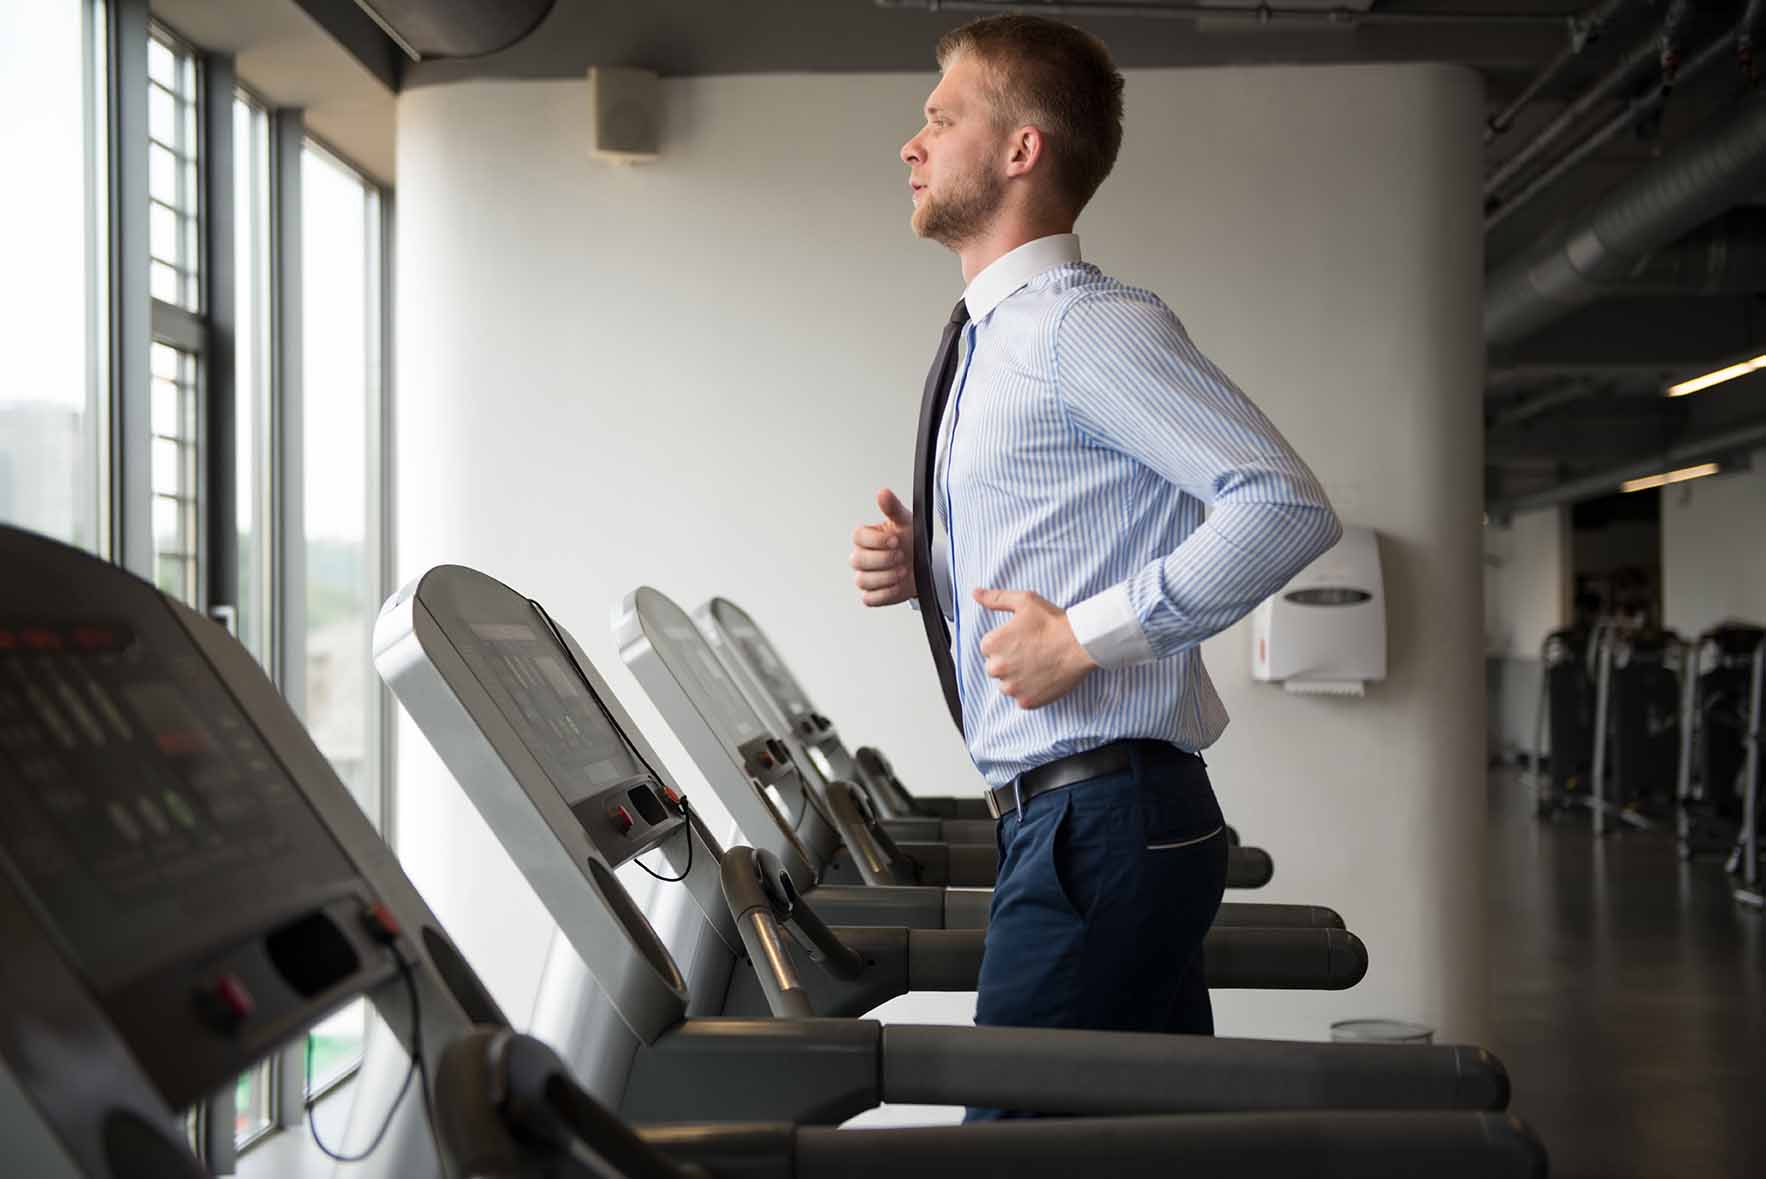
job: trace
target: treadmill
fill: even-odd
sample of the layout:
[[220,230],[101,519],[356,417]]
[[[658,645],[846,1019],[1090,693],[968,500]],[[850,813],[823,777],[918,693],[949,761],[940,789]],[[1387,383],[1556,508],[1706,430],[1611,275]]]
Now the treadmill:
[[[836,882],[858,879],[873,885],[930,885],[944,889],[947,926],[984,924],[992,889],[960,882],[980,881],[990,885],[998,870],[994,845],[897,843],[861,791],[845,781],[830,782],[822,799],[810,788],[790,750],[743,695],[737,682],[690,617],[660,591],[643,586],[627,595],[614,618],[615,637],[622,657],[733,816],[746,839],[780,857],[796,880]],[[1226,927],[1342,928],[1342,918],[1320,906],[1226,904],[1222,905],[1215,919],[1216,936]],[[1365,947],[1346,932],[1338,942],[1339,970],[1357,973],[1354,962],[1365,957]],[[862,913],[842,908],[841,921],[866,923]]]
[[[693,612],[693,619],[751,705],[790,748],[815,789],[825,795],[828,783],[844,781],[857,785],[879,817],[880,825],[894,840],[994,844],[996,824],[980,798],[917,799],[909,795],[883,753],[869,746],[850,755],[832,721],[815,709],[766,635],[747,613],[727,599],[714,596]],[[1273,877],[1273,862],[1264,849],[1240,846],[1236,831],[1229,830],[1228,887],[1261,888]]]
[[[775,1118],[837,1122],[884,1100],[1095,1114],[1318,1108],[1501,1108],[1509,1088],[1500,1063],[1480,1049],[1347,1046],[1091,1032],[890,1025],[814,1016],[857,1015],[907,989],[972,989],[983,932],[828,927],[773,856],[744,847],[721,849],[573,639],[540,605],[480,572],[442,565],[409,584],[387,604],[375,629],[376,666],[549,909],[631,1033],[609,1054],[628,1058],[625,1074],[601,1094],[637,1120]],[[656,848],[690,893],[701,920],[683,972],[625,891],[613,869]],[[720,1010],[788,1018],[692,1018]]]
[[[1144,1177],[1228,1161],[1245,1176],[1401,1174],[1404,1168],[1454,1176],[1543,1175],[1545,1152],[1522,1124],[1504,1115],[1456,1111],[1214,1115],[902,1131],[836,1131],[776,1123],[718,1127],[678,1124],[639,1133],[583,1090],[545,1044],[514,1033],[282,698],[250,655],[218,627],[126,572],[61,543],[0,525],[0,794],[9,820],[0,829],[0,1131],[11,1173],[38,1179],[195,1179],[203,1175],[176,1114],[345,1003],[366,995],[408,1053],[421,1086],[354,1174],[650,1179],[883,1175],[914,1167],[930,1177],[1007,1173],[1037,1179],[1085,1171]],[[762,1061],[752,1081],[771,1080]]]

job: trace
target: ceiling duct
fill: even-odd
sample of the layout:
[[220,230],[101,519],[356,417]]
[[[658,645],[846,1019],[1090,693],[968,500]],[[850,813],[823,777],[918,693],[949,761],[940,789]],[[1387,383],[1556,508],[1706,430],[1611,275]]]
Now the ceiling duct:
[[1672,149],[1658,161],[1639,170],[1558,231],[1518,255],[1489,277],[1485,309],[1485,335],[1492,349],[1513,344],[1565,314],[1612,292],[1615,283],[1621,286],[1646,258],[1751,197],[1766,181],[1766,93],[1755,92],[1741,101],[1729,119]]
[[556,0],[355,0],[413,61],[484,56],[510,47],[530,34],[555,6]]

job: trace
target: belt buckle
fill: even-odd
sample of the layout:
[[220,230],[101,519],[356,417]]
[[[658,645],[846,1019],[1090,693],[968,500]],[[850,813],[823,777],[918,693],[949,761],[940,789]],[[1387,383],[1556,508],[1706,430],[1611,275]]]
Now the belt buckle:
[[986,807],[992,819],[997,820],[1001,817],[1002,812],[999,803],[998,796],[994,789],[988,788],[984,795]]

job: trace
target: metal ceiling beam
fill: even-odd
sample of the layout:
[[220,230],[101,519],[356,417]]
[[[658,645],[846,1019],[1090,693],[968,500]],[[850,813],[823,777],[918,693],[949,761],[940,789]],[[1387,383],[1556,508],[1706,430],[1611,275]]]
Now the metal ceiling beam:
[[1542,491],[1493,499],[1487,503],[1487,511],[1494,516],[1503,516],[1600,496],[1614,491],[1625,481],[1704,462],[1720,460],[1726,456],[1766,446],[1766,418],[1718,433],[1691,440],[1638,460],[1572,479]]

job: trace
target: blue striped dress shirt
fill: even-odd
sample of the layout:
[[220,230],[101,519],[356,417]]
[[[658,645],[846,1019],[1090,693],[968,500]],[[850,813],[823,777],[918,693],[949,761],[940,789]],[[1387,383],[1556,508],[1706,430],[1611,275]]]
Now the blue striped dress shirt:
[[[971,317],[941,429],[935,499],[935,576],[948,620],[970,756],[990,785],[1004,785],[1029,768],[1122,738],[1148,737],[1198,751],[1216,741],[1229,719],[1200,659],[1199,642],[1232,624],[1337,541],[1342,531],[1317,479],[1264,415],[1194,344],[1158,296],[1124,285],[1079,260],[1077,239],[1071,234],[1037,239],[1000,258],[975,277],[965,294]],[[1067,611],[1076,636],[1100,666],[1067,696],[1039,709],[1023,710],[986,674],[980,639],[1011,616],[983,609],[970,596],[973,589],[1032,590]]]

